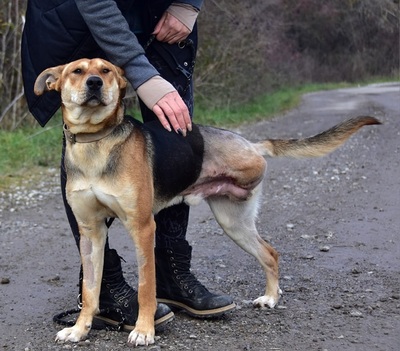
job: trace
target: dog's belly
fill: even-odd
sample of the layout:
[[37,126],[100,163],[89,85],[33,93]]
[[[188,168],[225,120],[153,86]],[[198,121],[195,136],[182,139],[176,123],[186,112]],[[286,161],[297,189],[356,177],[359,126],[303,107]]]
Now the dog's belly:
[[199,183],[197,183],[177,196],[169,200],[156,199],[154,204],[153,213],[157,213],[161,210],[168,207],[184,202],[190,206],[196,206],[202,201],[210,197],[227,197],[233,201],[244,201],[248,199],[252,193],[253,187],[246,189],[233,184],[231,180],[223,178],[217,180],[213,179]]
[[250,196],[252,188],[243,188],[233,183],[232,179],[221,177],[212,179],[201,181],[183,192],[184,199],[189,205],[198,203],[201,199],[205,199],[212,196],[226,196],[235,201],[244,201]]

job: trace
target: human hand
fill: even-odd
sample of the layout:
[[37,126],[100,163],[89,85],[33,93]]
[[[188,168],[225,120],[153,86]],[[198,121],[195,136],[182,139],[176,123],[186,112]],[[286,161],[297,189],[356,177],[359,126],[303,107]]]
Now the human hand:
[[158,41],[166,42],[169,44],[174,44],[179,42],[187,38],[191,31],[188,27],[187,27],[180,21],[176,17],[165,11],[161,18],[155,27],[153,33]]
[[161,123],[167,130],[171,131],[171,126],[174,131],[183,135],[186,136],[187,131],[192,131],[192,126],[190,116],[188,109],[177,91],[173,91],[163,96],[154,106],[152,110],[158,118]]

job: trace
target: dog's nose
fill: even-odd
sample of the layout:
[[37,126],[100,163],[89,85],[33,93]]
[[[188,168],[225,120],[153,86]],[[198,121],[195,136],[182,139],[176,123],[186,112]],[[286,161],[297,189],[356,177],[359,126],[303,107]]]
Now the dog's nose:
[[88,78],[86,82],[87,87],[91,90],[98,90],[103,86],[103,82],[101,78],[98,76],[92,76]]

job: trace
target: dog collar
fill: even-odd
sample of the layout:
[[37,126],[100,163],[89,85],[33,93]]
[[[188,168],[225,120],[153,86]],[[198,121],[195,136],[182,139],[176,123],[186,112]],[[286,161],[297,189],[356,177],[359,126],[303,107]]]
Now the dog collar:
[[106,137],[110,134],[111,134],[114,129],[114,127],[103,129],[98,132],[94,133],[82,133],[74,134],[70,132],[68,126],[64,123],[63,128],[64,133],[66,140],[67,140],[72,143],[89,143],[93,142],[98,141]]

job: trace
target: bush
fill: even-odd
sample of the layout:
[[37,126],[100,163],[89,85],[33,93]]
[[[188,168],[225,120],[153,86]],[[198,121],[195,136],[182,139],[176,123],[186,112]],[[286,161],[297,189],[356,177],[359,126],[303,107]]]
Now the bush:
[[[399,21],[398,0],[267,0],[239,1],[222,0],[218,1],[206,1],[199,17],[199,48],[195,76],[195,93],[197,105],[204,109],[224,108],[229,110],[283,86],[311,83],[366,80],[374,76],[394,76],[399,74]],[[0,121],[2,129],[14,129],[19,126],[34,123],[34,118],[24,118],[28,115],[22,94],[22,85],[20,67],[20,41],[26,0],[10,0],[0,7]]]
[[287,37],[293,43],[293,51],[298,54],[298,60],[309,62],[301,77],[313,81],[355,81],[377,75],[393,75],[399,67],[399,31],[398,4],[391,0],[333,0],[329,1],[307,0],[283,0],[284,11],[283,9]]

